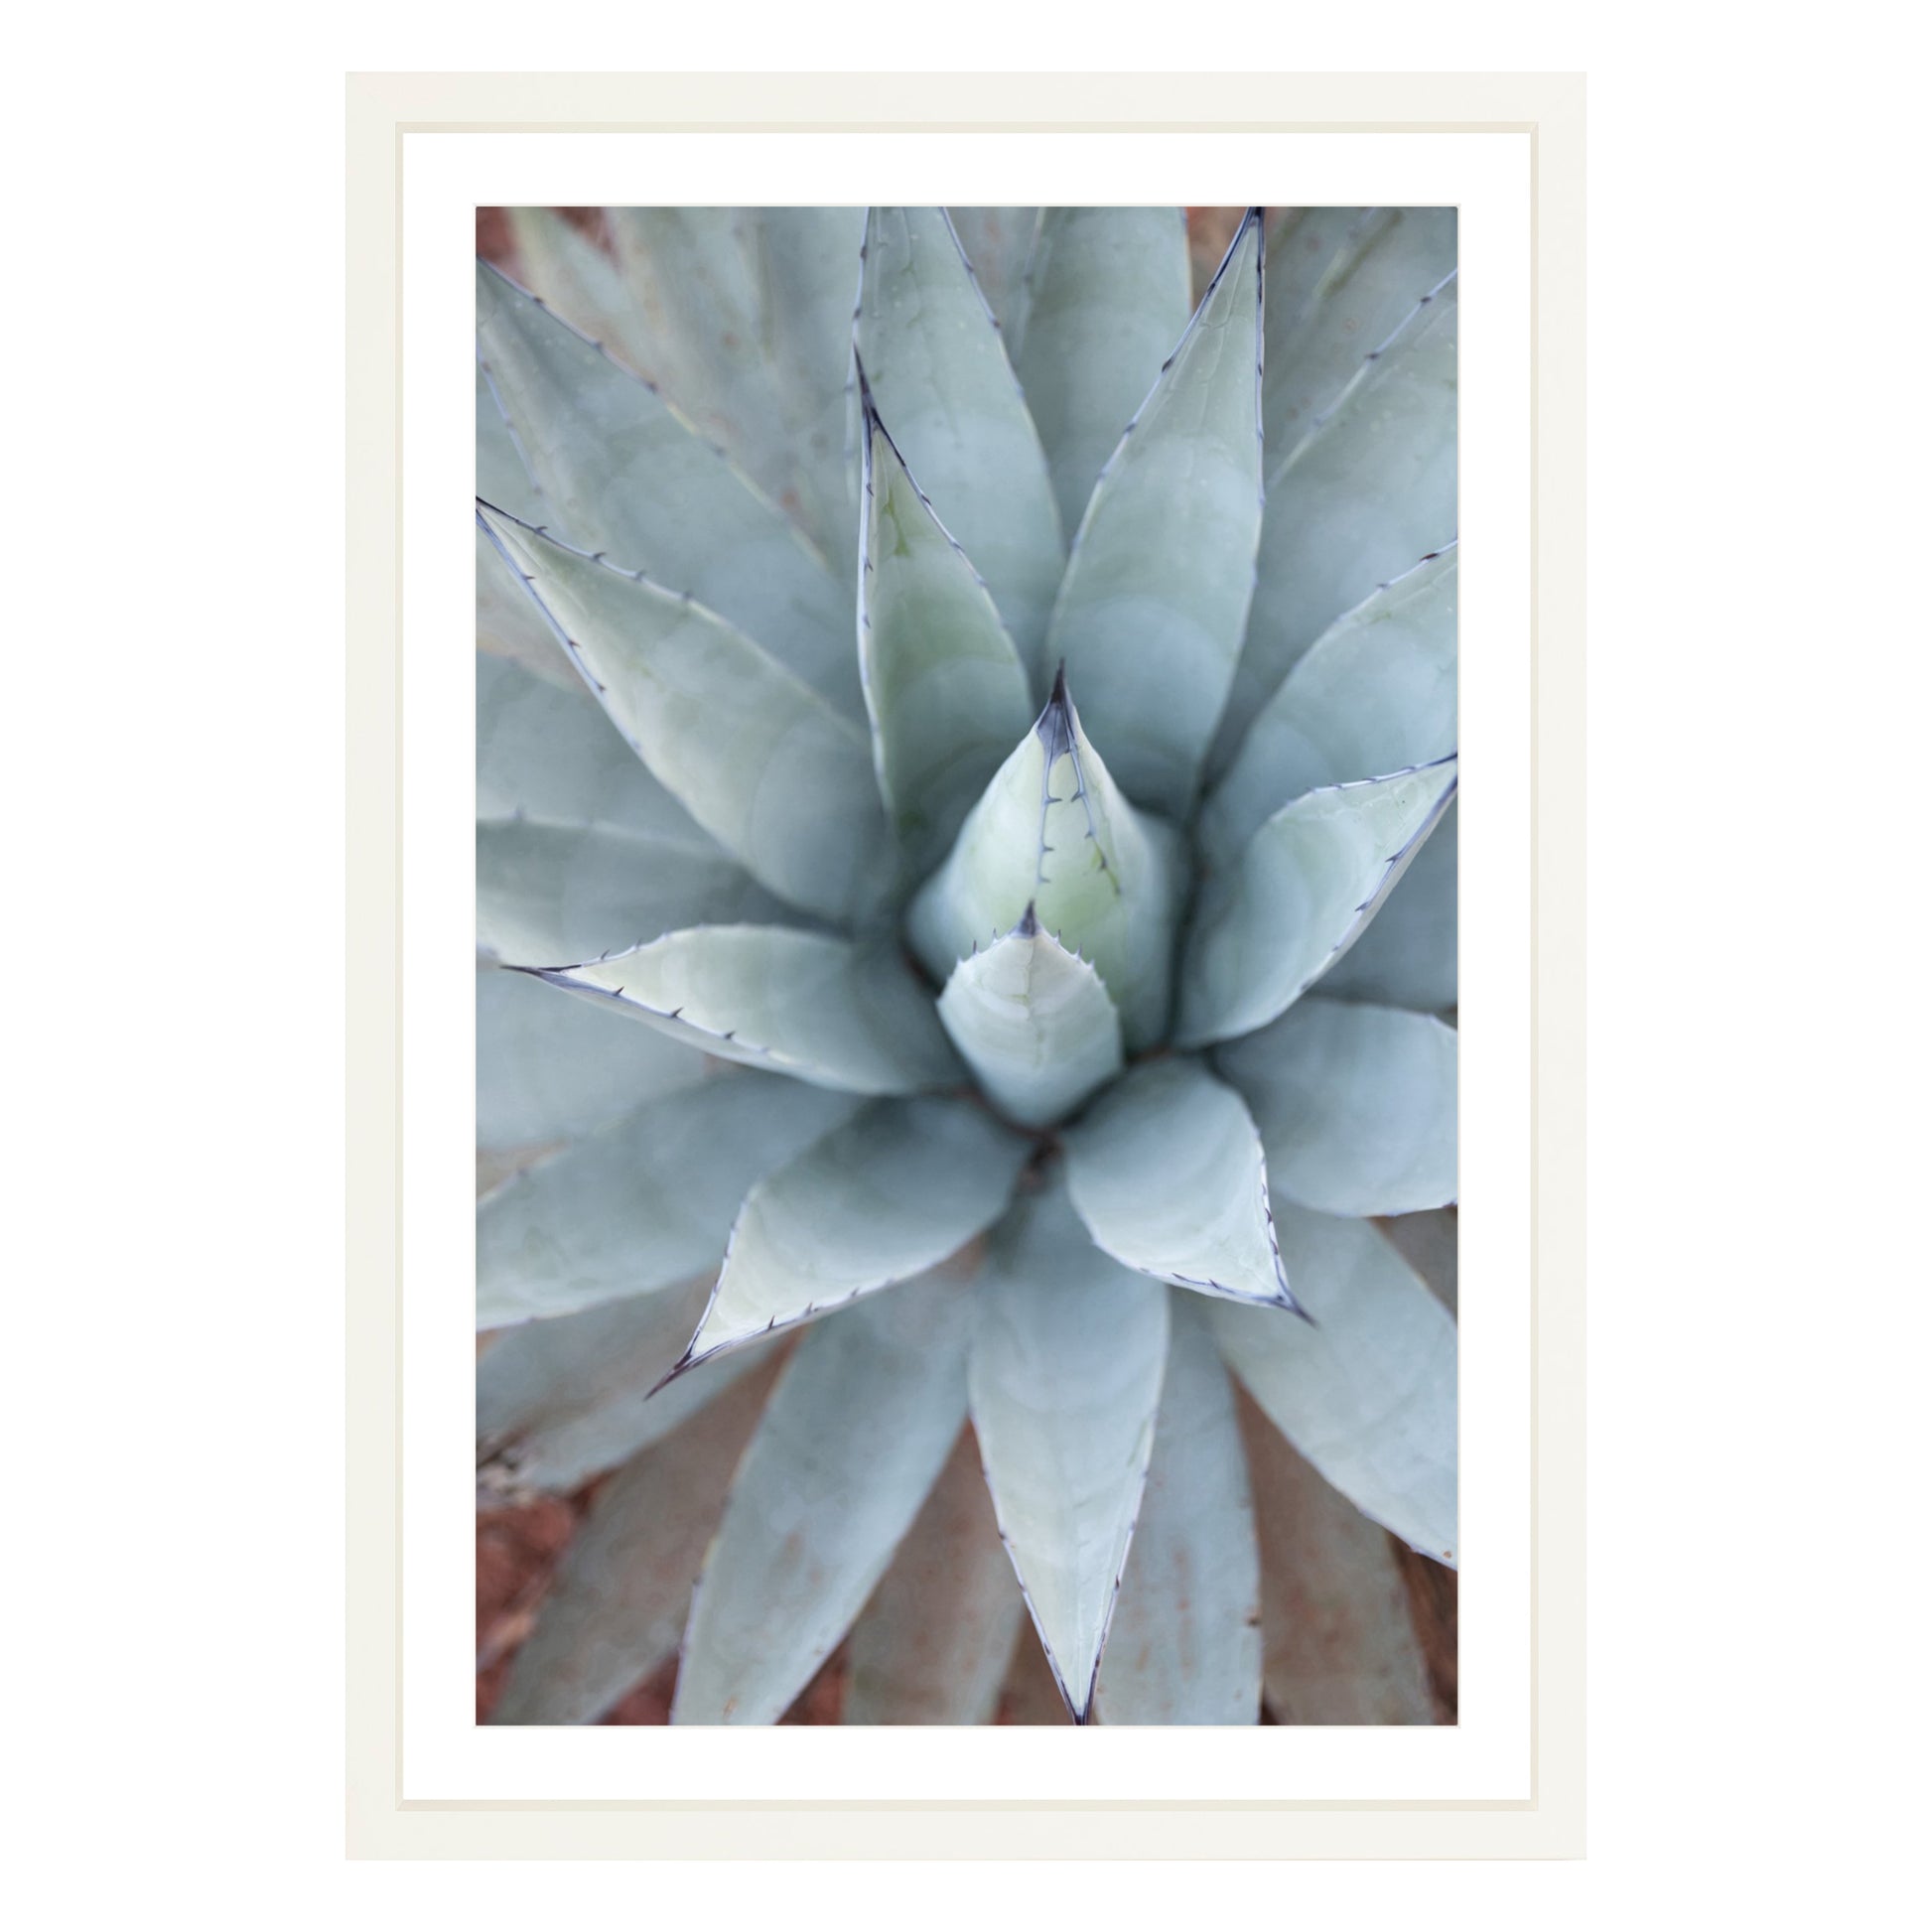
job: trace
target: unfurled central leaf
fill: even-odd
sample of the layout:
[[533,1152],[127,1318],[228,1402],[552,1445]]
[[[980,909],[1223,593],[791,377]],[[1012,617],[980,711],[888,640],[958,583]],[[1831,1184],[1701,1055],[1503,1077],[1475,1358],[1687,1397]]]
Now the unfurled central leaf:
[[1127,1048],[1135,1051],[1158,1041],[1166,1028],[1171,994],[1173,949],[1181,884],[1180,841],[1165,823],[1134,811],[1084,735],[1062,675],[1035,727],[1002,766],[969,816],[943,867],[914,897],[907,928],[913,949],[936,980],[949,980],[958,962],[1014,930],[1033,907],[1037,926],[1094,966],[1119,1012]]
[[1045,1127],[1069,1112],[1120,1071],[1123,1061],[1119,1016],[1095,969],[1039,929],[1032,907],[1014,931],[959,963],[941,995],[938,1008],[942,1023],[984,1090],[1007,1117],[1026,1127]]

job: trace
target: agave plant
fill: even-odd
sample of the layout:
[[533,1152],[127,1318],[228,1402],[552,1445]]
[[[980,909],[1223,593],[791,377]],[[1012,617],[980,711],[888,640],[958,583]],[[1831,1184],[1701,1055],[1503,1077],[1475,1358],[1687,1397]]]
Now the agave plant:
[[1432,1721],[1392,1539],[1455,1565],[1455,1330],[1438,1275],[1454,1201],[1455,300],[1452,210],[1248,210],[1196,304],[1178,209],[610,209],[592,226],[540,209],[512,213],[518,281],[479,264],[479,664],[480,1472],[486,1501],[602,1483],[507,1678],[498,1722],[589,1723],[675,1654],[674,1723],[774,1723],[843,1642],[846,1723],[987,1722],[1028,1623],[1074,1723],[1230,1723],[1279,1722]]

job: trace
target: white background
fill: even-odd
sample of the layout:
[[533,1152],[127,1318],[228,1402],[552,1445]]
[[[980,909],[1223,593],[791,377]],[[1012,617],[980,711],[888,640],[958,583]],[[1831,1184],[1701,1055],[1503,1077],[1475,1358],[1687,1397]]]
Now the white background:
[[[1224,19],[1153,49],[1116,13],[1082,34],[1048,31],[1040,8],[879,9],[879,28],[733,17],[705,47],[656,10],[583,5],[76,16],[73,45],[20,44],[10,313],[28,345],[9,364],[13,546],[6,766],[17,920],[11,954],[10,1756],[26,1788],[12,1817],[34,1923],[147,1923],[171,1905],[200,1924],[1166,1923],[1247,1912],[1273,1920],[1496,1927],[1898,1922],[1921,1903],[1924,1437],[1923,214],[1903,194],[1916,71],[1870,8],[1842,5],[1787,47],[1729,10],[1628,5],[1554,28],[1545,9],[1385,4],[1354,26]],[[341,1866],[341,68],[518,63],[712,66],[752,46],[764,63],[1588,69],[1591,76],[1590,1857],[1587,1863],[1003,1870]]]
[[1526,1799],[1531,1796],[1529,1472],[1529,143],[1524,135],[1106,136],[896,137],[890,150],[896,192],[911,203],[941,199],[948,170],[971,170],[967,203],[1132,201],[1458,206],[1460,536],[1461,967],[1461,1327],[1459,1724],[1453,1727],[905,1729],[478,1727],[474,1686],[474,1007],[463,995],[474,982],[474,539],[464,506],[474,489],[474,206],[510,203],[860,201],[883,147],[876,135],[407,135],[404,164],[403,1058],[403,1794],[406,1799],[500,1798],[816,1798]]

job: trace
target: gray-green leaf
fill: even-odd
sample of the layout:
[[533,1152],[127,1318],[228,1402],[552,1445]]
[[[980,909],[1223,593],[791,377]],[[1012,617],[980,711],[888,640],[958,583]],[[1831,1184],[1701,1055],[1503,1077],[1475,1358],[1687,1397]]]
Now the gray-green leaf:
[[878,906],[893,888],[897,862],[868,764],[866,735],[757,643],[705,607],[560,544],[485,507],[477,513],[527,584],[623,738],[696,821],[774,894],[831,919],[854,920]]
[[1222,863],[1276,810],[1308,790],[1391,772],[1442,759],[1456,748],[1456,547],[1453,543],[1381,589],[1323,633],[1250,724],[1232,764],[1203,806],[1196,832],[1209,859]]
[[937,1004],[940,1020],[988,1098],[1010,1119],[1029,1128],[1046,1127],[1067,1114],[1122,1070],[1123,1056],[1119,1016],[1093,965],[1067,951],[1050,933],[1040,931],[1032,907],[1014,930],[956,965]]
[[1255,593],[1246,639],[1217,753],[1217,764],[1232,753],[1241,727],[1332,621],[1456,533],[1456,282],[1440,287],[1379,346],[1373,346],[1345,390],[1279,461],[1271,457]]
[[481,822],[477,828],[478,939],[483,949],[511,966],[571,963],[650,941],[670,931],[709,922],[783,916],[784,909],[707,836],[683,840],[526,819]]
[[653,390],[495,272],[479,265],[479,349],[560,536],[646,575],[675,597],[689,595],[743,630],[855,721],[862,715],[849,603],[840,582],[797,527]]
[[1456,1197],[1457,1035],[1452,1029],[1424,1014],[1310,997],[1252,1035],[1218,1048],[1214,1063],[1251,1106],[1266,1149],[1269,1177],[1276,1193],[1307,1207],[1338,1215],[1394,1215],[1443,1206]]
[[899,1094],[948,1085],[963,1073],[925,992],[890,943],[859,943],[784,927],[740,925],[696,928],[668,934],[639,949],[541,973],[541,977],[583,998],[609,1007],[706,1052],[819,1085],[860,1093]]
[[673,1724],[770,1724],[782,1714],[844,1634],[880,1580],[940,1470],[964,1420],[969,1295],[960,1283],[928,1279],[859,1305],[806,1335],[783,1374],[739,1471],[694,1598],[672,1716]]
[[1424,1012],[1447,1012],[1457,1005],[1457,812],[1453,803],[1359,941],[1338,960],[1320,982],[1323,995],[1372,1001]]
[[1456,1331],[1452,1317],[1368,1221],[1323,1216],[1279,1203],[1276,1221],[1287,1267],[1318,1326],[1221,1302],[1204,1305],[1228,1362],[1277,1428],[1328,1482],[1370,1517],[1428,1556],[1453,1567],[1456,1559]]
[[1297,1306],[1274,1239],[1262,1140],[1241,1096],[1189,1056],[1144,1062],[1111,1088],[1064,1140],[1067,1194],[1098,1246],[1129,1268],[1204,1294],[1292,1310]]
[[719,1519],[734,1468],[758,1421],[770,1377],[763,1373],[746,1378],[680,1431],[634,1456],[600,1495],[569,1548],[530,1637],[517,1652],[490,1722],[496,1725],[595,1723],[633,1686],[674,1655],[688,1612],[692,1587]]
[[677,1362],[710,1292],[710,1281],[701,1277],[681,1286],[517,1325],[492,1337],[477,1368],[478,1476],[480,1497],[567,1492],[669,1435],[764,1356],[758,1350],[745,1350],[650,1394]]
[[1456,212],[1454,208],[1327,207],[1290,210],[1270,236],[1267,281],[1268,322],[1263,413],[1269,450],[1285,453],[1294,447],[1312,420],[1335,401],[1355,373],[1366,351],[1384,342],[1456,265]]
[[1242,1403],[1242,1428],[1260,1531],[1265,1688],[1272,1717],[1282,1725],[1428,1725],[1435,1721],[1428,1675],[1394,1547],[1385,1532],[1326,1483],[1249,1402]]
[[931,1098],[876,1102],[751,1188],[733,1226],[724,1268],[684,1360],[692,1364],[902,1281],[940,1264],[1000,1216],[1028,1155],[1027,1145],[969,1102]]
[[971,1433],[963,1430],[919,1516],[851,1632],[842,1722],[849,1725],[984,1725],[992,1722],[1025,1607],[1003,1547]]
[[910,476],[862,379],[864,449],[859,649],[880,791],[910,870],[922,874],[937,860],[1033,714],[1027,672],[983,583]]
[[698,1084],[708,1075],[702,1054],[640,1028],[624,1027],[521,973],[483,969],[477,975],[477,1123],[479,1148],[495,1152],[534,1147],[589,1133],[615,1122],[643,1102]]
[[1065,558],[1064,541],[1043,452],[999,336],[953,233],[939,208],[873,208],[869,215],[860,311],[854,330],[857,352],[899,449],[942,519],[982,576],[1038,689],[1040,642]]
[[1098,1688],[1101,1722],[1110,1725],[1250,1725],[1258,1723],[1262,1673],[1259,1555],[1248,1477],[1229,1379],[1203,1317],[1188,1296],[1170,1301],[1172,1334],[1152,1463]]
[[986,1265],[975,1295],[975,1329],[970,1368],[971,1411],[1000,1527],[1062,1697],[1076,1724],[1087,1722],[1152,1451],[1170,1335],[1167,1291],[1095,1250],[1060,1187],[1022,1198],[989,1241]]
[[1209,879],[1187,940],[1176,1040],[1195,1046],[1249,1033],[1284,1012],[1360,934],[1454,796],[1456,761],[1451,759],[1412,771],[1311,792],[1274,814],[1252,837],[1234,865]]
[[1010,355],[1027,308],[1027,268],[1042,210],[1035,207],[949,207],[946,212],[986,304],[1007,338]]
[[556,1157],[518,1173],[480,1203],[478,1223],[478,1326],[484,1329],[663,1289],[718,1267],[736,1211],[750,1185],[849,1117],[856,1101],[793,1081],[747,1073],[718,1078],[647,1103],[614,1126],[576,1142]]
[[1039,926],[1096,967],[1119,1012],[1129,1051],[1154,1044],[1165,1033],[1172,992],[1172,954],[1181,878],[1179,841],[1165,823],[1134,810],[1086,738],[1062,677],[1036,723],[997,772],[968,817],[944,865],[922,888],[909,908],[907,932],[912,947],[933,978],[946,981],[959,961],[1014,929],[1033,906]]
[[1182,339],[1098,479],[1078,531],[1047,631],[1046,661],[1063,660],[1071,680],[1084,691],[1093,726],[1127,794],[1176,819],[1187,813],[1241,654],[1262,519],[1260,395],[1262,224],[1253,208]]
[[1161,364],[1187,325],[1191,296],[1184,213],[1173,207],[1057,207],[1043,209],[1027,274],[1027,322],[1024,340],[1012,356],[1047,458],[1064,530],[1077,529],[1099,474],[1157,379]]

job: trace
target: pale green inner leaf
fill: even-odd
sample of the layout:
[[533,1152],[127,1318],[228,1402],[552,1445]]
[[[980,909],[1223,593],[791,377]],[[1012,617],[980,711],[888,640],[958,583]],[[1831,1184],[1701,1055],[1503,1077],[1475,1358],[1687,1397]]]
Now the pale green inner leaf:
[[1451,759],[1417,770],[1310,793],[1270,817],[1248,843],[1234,866],[1209,878],[1187,942],[1176,1038],[1194,1046],[1252,1032],[1286,1010],[1364,928],[1454,795],[1456,761]]
[[1211,1295],[1287,1307],[1292,1300],[1274,1239],[1261,1138],[1242,1098],[1191,1057],[1171,1057],[1143,1063],[1115,1085],[1064,1138],[1067,1194],[1098,1245],[1125,1265],[1168,1282]]
[[878,1101],[753,1187],[736,1219],[724,1268],[689,1352],[694,1361],[909,1278],[945,1260],[1000,1215],[1028,1154],[1027,1145],[969,1102],[941,1098]]

